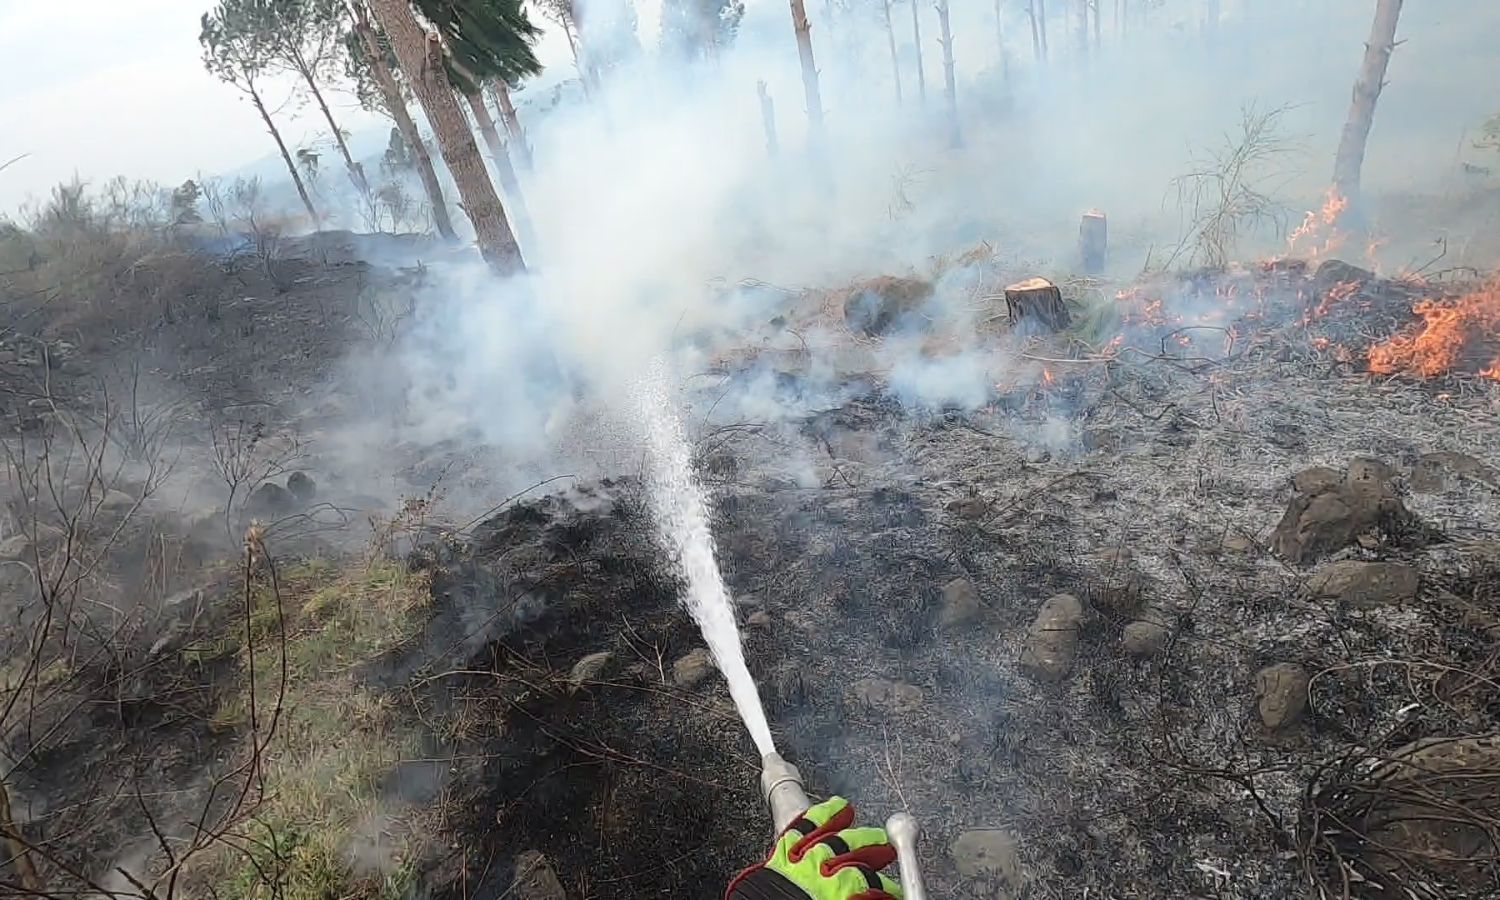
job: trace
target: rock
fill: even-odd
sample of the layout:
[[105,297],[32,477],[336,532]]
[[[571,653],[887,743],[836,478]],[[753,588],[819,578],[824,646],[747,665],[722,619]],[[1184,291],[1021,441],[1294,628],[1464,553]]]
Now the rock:
[[998,878],[1003,882],[1006,895],[1017,895],[1022,884],[1023,874],[1020,860],[1018,840],[1010,830],[985,828],[964,831],[957,836],[950,846],[950,854],[959,873],[967,878]]
[[705,648],[697,648],[675,661],[672,667],[674,683],[681,687],[692,688],[707,680],[712,674],[714,667],[710,652]]
[[1455,884],[1459,889],[1452,896],[1481,896],[1495,885],[1493,833],[1484,826],[1500,817],[1500,791],[1495,790],[1495,773],[1500,772],[1500,739],[1493,737],[1427,738],[1389,753],[1388,761],[1371,772],[1370,779],[1381,787],[1356,794],[1355,831],[1367,837],[1359,843],[1361,868],[1382,877],[1386,883],[1397,883],[1414,868]]
[[966,578],[956,578],[942,588],[942,606],[939,616],[939,625],[944,628],[955,628],[968,624],[978,617],[981,607],[977,591],[971,581]]
[[885,334],[914,319],[917,312],[932,294],[932,287],[929,283],[916,279],[888,276],[881,276],[854,285],[846,290],[842,305],[843,318],[847,327],[852,331],[871,336]]
[[513,900],[567,900],[567,896],[558,877],[545,856],[536,850],[527,850],[517,855],[514,865],[514,872],[510,886],[502,895]]
[[854,700],[864,706],[888,712],[906,713],[914,711],[920,707],[924,699],[922,690],[910,684],[871,677],[858,680],[851,685],[850,691]]
[[268,482],[261,485],[250,495],[245,504],[245,514],[260,518],[274,518],[288,514],[296,508],[295,500],[289,491],[278,484]]
[[758,610],[751,613],[746,619],[745,624],[750,627],[766,631],[769,631],[771,627],[771,616],[766,610]]
[[1150,621],[1140,620],[1128,624],[1123,630],[1121,644],[1126,653],[1141,658],[1153,657],[1162,651],[1168,642],[1169,632],[1163,625]]
[[315,497],[317,490],[315,481],[304,472],[298,471],[290,474],[287,480],[286,487],[290,494],[298,501],[304,504],[310,503]]
[[597,681],[603,676],[614,660],[614,654],[609,651],[600,651],[585,656],[578,660],[571,669],[568,680],[572,689],[576,690],[581,687],[587,682]]
[[132,510],[136,505],[136,499],[123,491],[111,489],[106,492],[100,504],[101,511],[123,514]]
[[1254,539],[1239,533],[1229,533],[1224,535],[1220,543],[1221,550],[1227,553],[1238,555],[1253,555],[1260,547]]
[[1279,663],[1261,669],[1256,675],[1255,684],[1259,713],[1264,725],[1272,731],[1283,729],[1295,722],[1305,709],[1308,701],[1307,694],[1310,678],[1301,666],[1291,663]]
[[1320,295],[1341,283],[1352,283],[1362,286],[1375,278],[1374,273],[1337,259],[1329,259],[1320,264],[1314,272],[1314,288]]
[[1348,472],[1335,484],[1326,469],[1311,469],[1298,474],[1293,480],[1296,491],[1272,536],[1272,546],[1277,554],[1292,562],[1304,563],[1356,543],[1360,537],[1410,528],[1416,524],[1415,517],[1405,508],[1390,481],[1393,473],[1388,466],[1376,460],[1357,458],[1350,462]]
[[1083,620],[1083,606],[1075,596],[1060,593],[1046,601],[1040,609],[1026,636],[1019,663],[1022,670],[1036,679],[1047,682],[1057,682],[1066,677],[1075,662],[1078,652],[1079,630]]
[[966,497],[952,501],[945,505],[945,510],[951,514],[967,520],[980,520],[990,511],[990,503],[978,497]]
[[1401,603],[1416,598],[1419,587],[1419,574],[1414,567],[1397,563],[1346,560],[1326,564],[1315,571],[1305,583],[1309,593],[1314,597],[1335,600],[1346,606],[1367,608]]
[[1412,490],[1424,493],[1437,493],[1447,488],[1448,474],[1478,482],[1493,488],[1500,488],[1500,471],[1475,457],[1461,453],[1449,451],[1441,451],[1425,454],[1418,458],[1407,481],[1408,485]]

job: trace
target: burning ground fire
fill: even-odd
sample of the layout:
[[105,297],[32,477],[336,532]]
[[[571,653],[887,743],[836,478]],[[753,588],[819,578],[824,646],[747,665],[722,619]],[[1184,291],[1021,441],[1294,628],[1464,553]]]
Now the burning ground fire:
[[1408,374],[1430,377],[1453,373],[1474,372],[1484,377],[1500,380],[1500,275],[1475,290],[1454,299],[1423,299],[1413,306],[1413,310],[1422,320],[1411,327],[1368,349],[1369,371],[1381,374]]

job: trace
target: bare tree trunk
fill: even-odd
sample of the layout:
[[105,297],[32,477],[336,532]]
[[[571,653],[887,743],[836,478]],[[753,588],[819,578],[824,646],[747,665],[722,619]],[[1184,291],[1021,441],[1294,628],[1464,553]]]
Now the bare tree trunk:
[[508,86],[502,81],[497,79],[491,83],[490,88],[500,112],[503,123],[510,138],[510,146],[514,149],[521,168],[528,171],[532,168],[533,162],[530,148],[509,93]]
[[821,133],[823,124],[823,112],[821,104],[819,79],[810,38],[810,27],[803,0],[789,0],[801,65],[801,70],[811,131],[816,135]]
[[353,158],[346,141],[322,95],[316,83],[315,77],[308,65],[299,54],[296,58],[297,69],[307,85],[332,133],[337,146],[346,164],[346,168],[352,184],[361,195],[369,197],[369,186],[362,167]]
[[922,54],[919,20],[919,12],[918,5],[921,0],[910,0],[912,11],[913,40],[919,97],[921,103],[925,106],[926,95],[925,90],[925,75]]
[[1035,16],[1040,38],[1042,57],[1044,61],[1049,57],[1049,51],[1047,33],[1047,21],[1046,0],[1035,0]]
[[1356,199],[1359,193],[1361,172],[1368,137],[1372,126],[1376,103],[1382,90],[1389,61],[1395,47],[1395,35],[1403,0],[1378,0],[1375,16],[1359,76],[1354,87],[1349,116],[1343,130],[1335,161],[1334,188],[1345,198]]
[[940,26],[940,44],[942,49],[945,85],[945,94],[950,130],[950,147],[959,147],[962,143],[956,99],[956,82],[949,14],[949,0],[936,0],[935,6]]
[[316,229],[320,228],[320,218],[311,200],[301,176],[258,91],[252,87],[248,90],[252,101],[278,148],[300,198]]
[[1089,0],[1076,0],[1076,39],[1080,55],[1084,57],[1088,56],[1090,45],[1089,20]]
[[769,156],[774,157],[778,154],[778,143],[776,130],[774,104],[768,92],[766,83],[762,80],[757,82],[757,89],[760,105],[767,150]]
[[481,94],[476,91],[464,95],[496,167],[502,190],[510,204],[511,217],[515,220],[516,231],[523,235],[532,235],[527,208],[510,156],[505,145],[500,138],[494,121],[485,105]]
[[895,95],[898,105],[903,105],[902,89],[897,50],[891,16],[891,0],[882,0],[882,13],[888,40],[888,46],[892,64]]
[[1220,0],[1207,0],[1206,21],[1206,29],[1211,36],[1217,33],[1220,20]]
[[22,888],[36,896],[42,896],[45,887],[36,869],[30,854],[30,849],[14,821],[7,784],[0,780],[0,833],[4,836],[10,863],[17,873]]
[[1029,0],[1027,8],[1027,15],[1030,25],[1031,37],[1036,61],[1041,62],[1044,58],[1040,40],[1040,36],[1036,6],[1036,0]]
[[1101,26],[1102,14],[1099,4],[1101,0],[1088,0],[1092,9],[1093,19],[1094,44],[1096,52],[1102,50],[1102,30]]
[[411,115],[393,74],[386,65],[386,59],[370,22],[362,5],[354,4],[355,28],[362,41],[372,73],[400,134],[412,152],[418,175],[433,211],[434,223],[440,236],[445,240],[456,240],[456,235],[444,195],[429,152]]
[[1009,63],[1004,40],[1003,7],[1003,0],[995,0],[994,6],[995,16],[995,34],[1003,84],[1009,85]]
[[524,263],[514,235],[463,112],[448,81],[441,41],[420,26],[406,0],[369,0],[376,19],[389,38],[397,60],[408,77],[434,131],[442,156],[456,183],[464,209],[474,227],[479,250],[490,265],[503,274],[524,270]]

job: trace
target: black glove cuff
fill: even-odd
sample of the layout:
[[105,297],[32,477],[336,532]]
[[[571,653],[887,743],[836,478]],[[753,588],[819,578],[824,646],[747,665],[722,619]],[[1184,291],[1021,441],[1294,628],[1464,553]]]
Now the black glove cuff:
[[750,871],[736,883],[726,900],[809,900],[808,894],[784,876],[771,869],[760,867]]

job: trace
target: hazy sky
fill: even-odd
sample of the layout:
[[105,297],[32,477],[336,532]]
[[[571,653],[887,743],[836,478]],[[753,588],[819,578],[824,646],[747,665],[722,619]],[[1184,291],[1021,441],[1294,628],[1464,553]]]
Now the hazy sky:
[[[239,92],[206,74],[200,60],[199,18],[213,3],[209,0],[0,0],[0,164],[23,153],[31,155],[0,172],[0,213],[13,211],[28,195],[44,196],[52,185],[77,175],[100,180],[116,175],[176,183],[200,170],[211,172],[236,168],[275,152],[254,110]],[[289,106],[276,118],[290,147],[308,143],[327,133],[326,125]],[[349,94],[329,96],[342,127],[353,132],[381,121],[360,109]],[[291,82],[282,80],[269,92],[268,102],[282,104],[289,97]],[[539,51],[547,62],[568,64],[557,57],[555,41],[545,39]]]

